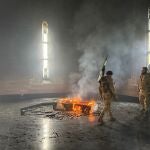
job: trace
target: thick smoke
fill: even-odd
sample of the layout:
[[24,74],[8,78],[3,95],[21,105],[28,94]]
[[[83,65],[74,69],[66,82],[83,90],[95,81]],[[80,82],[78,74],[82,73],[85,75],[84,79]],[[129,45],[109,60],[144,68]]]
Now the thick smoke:
[[[103,1],[99,2],[98,0],[89,1],[91,0],[85,0],[79,10],[75,16],[75,20],[73,32],[75,36],[75,41],[77,44],[77,48],[82,54],[78,61],[79,65],[79,76],[75,75],[77,82],[72,82],[72,87],[73,92],[83,97],[88,95],[90,93],[94,94],[98,92],[98,86],[97,79],[100,68],[104,60],[107,55],[109,56],[107,65],[105,70],[112,70],[114,73],[114,78],[116,85],[118,88],[124,85],[124,84],[132,75],[137,76],[142,65],[145,65],[145,57],[146,53],[144,32],[142,34],[142,27],[138,31],[138,27],[143,25],[139,19],[143,16],[138,16],[139,20],[133,19],[134,15],[129,7],[128,10],[123,10],[123,4],[114,1],[114,3],[106,5]],[[71,74],[71,80],[75,77]],[[115,6],[118,5],[118,7]]]

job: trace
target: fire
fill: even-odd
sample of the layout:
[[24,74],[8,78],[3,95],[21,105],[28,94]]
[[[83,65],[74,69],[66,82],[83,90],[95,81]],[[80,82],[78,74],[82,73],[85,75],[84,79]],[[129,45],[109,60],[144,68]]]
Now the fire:
[[65,109],[65,110],[69,110],[73,111],[78,114],[84,113],[85,114],[91,114],[93,111],[93,109],[96,103],[94,99],[87,100],[83,100],[79,97],[74,97],[70,98],[63,98],[59,100],[59,103],[63,105]]

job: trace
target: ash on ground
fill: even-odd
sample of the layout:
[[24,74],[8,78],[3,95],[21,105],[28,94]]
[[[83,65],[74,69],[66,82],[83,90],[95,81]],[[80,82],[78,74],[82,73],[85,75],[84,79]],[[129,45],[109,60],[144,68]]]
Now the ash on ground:
[[69,111],[65,109],[62,105],[56,102],[52,102],[54,103],[42,103],[34,105],[29,106],[24,108],[21,108],[20,113],[21,111],[21,115],[30,116],[47,117],[51,119],[64,120],[72,119],[76,119],[82,116],[89,116],[93,115],[94,116],[98,116],[100,113],[100,109],[102,109],[102,105],[101,103],[97,103],[94,107],[94,111],[92,113],[88,113],[76,112],[71,110]]

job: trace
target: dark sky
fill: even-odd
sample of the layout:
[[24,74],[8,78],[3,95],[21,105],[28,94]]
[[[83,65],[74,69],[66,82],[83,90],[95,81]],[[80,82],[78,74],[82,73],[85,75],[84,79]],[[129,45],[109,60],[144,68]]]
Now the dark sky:
[[[41,66],[41,23],[43,20],[47,20],[49,27],[49,34],[54,52],[55,72],[56,75],[65,76],[72,72],[76,72],[78,69],[78,65],[80,58],[84,52],[77,46],[82,42],[86,44],[87,37],[91,36],[91,33],[97,36],[97,32],[103,32],[102,34],[106,35],[107,41],[113,35],[108,35],[117,30],[124,34],[123,44],[129,45],[131,39],[128,36],[130,28],[135,28],[131,30],[137,38],[143,40],[146,33],[147,14],[148,0],[75,0],[1,0],[0,3],[0,69],[0,80],[20,78],[28,78],[40,76]],[[101,54],[108,51],[107,43],[103,45],[103,49]],[[126,56],[130,56],[132,54],[127,53]],[[104,23],[99,23],[99,19]],[[126,28],[123,26],[129,26]],[[100,28],[105,30],[99,30]],[[117,40],[118,36],[114,41]]]

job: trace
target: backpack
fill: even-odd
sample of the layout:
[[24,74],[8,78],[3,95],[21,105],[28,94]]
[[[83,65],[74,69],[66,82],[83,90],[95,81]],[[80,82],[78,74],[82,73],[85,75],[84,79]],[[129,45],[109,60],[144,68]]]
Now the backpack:
[[100,87],[102,92],[106,92],[110,89],[108,80],[107,80],[106,76],[105,76],[101,77],[101,78],[99,82],[100,82]]

